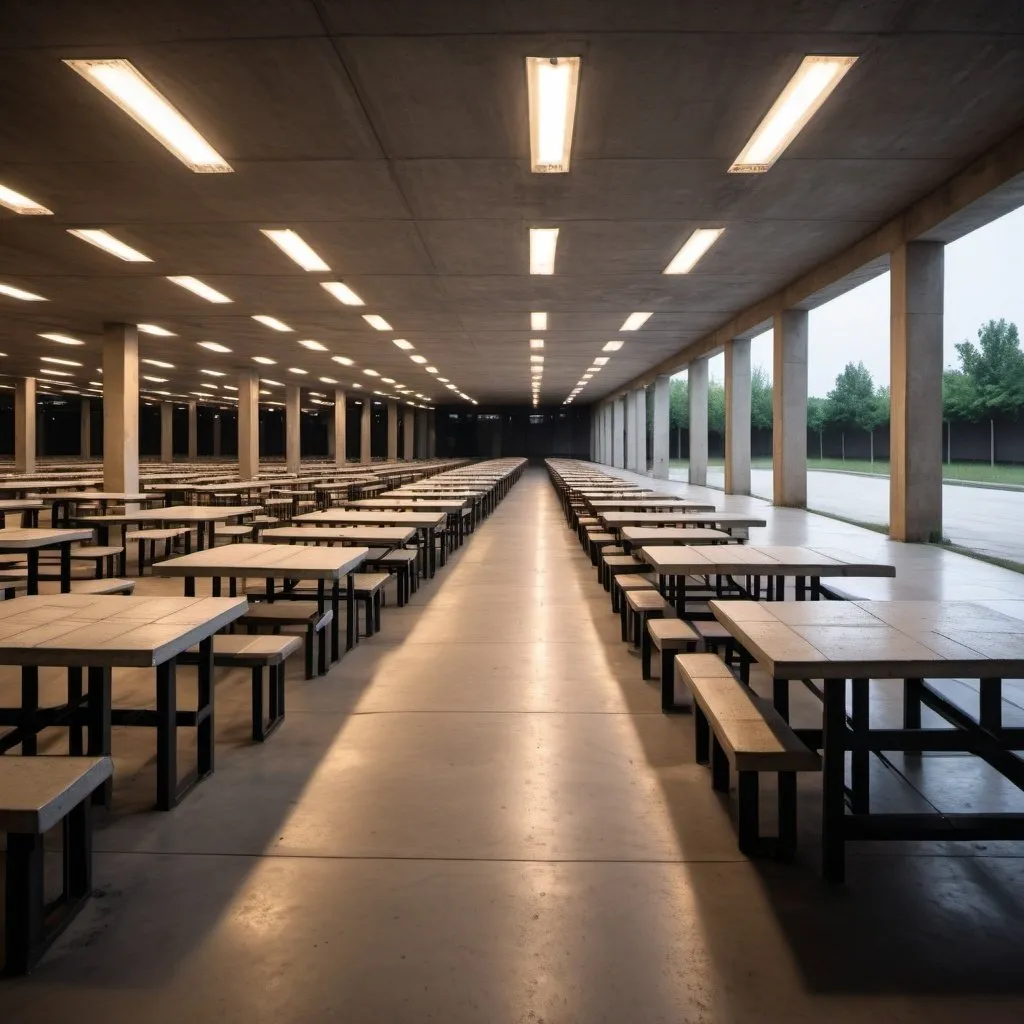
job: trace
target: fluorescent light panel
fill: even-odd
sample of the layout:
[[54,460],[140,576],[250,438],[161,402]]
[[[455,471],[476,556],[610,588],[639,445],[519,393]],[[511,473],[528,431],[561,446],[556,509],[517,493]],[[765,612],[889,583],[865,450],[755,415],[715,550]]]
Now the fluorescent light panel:
[[544,331],[548,329],[548,314],[545,312],[531,312],[530,317],[530,322],[531,330],[540,331]]
[[615,352],[620,350],[623,346],[624,342],[620,340],[614,340],[604,343],[606,344],[602,347],[602,351],[607,352]]
[[620,329],[622,331],[635,331],[640,329],[653,314],[650,312],[634,312],[628,316]]
[[0,284],[0,294],[16,299],[24,301],[48,301],[43,297],[13,286],[4,284]]
[[255,362],[262,365],[275,365],[277,361],[268,357],[260,356],[252,357]]
[[379,331],[389,331],[392,329],[390,324],[382,317],[376,314],[366,314],[362,317],[370,326]]
[[677,275],[689,273],[696,264],[715,243],[723,233],[724,228],[699,228],[694,231],[662,272],[666,275]]
[[266,315],[253,315],[252,319],[271,329],[280,332],[292,332],[291,328],[280,320],[274,317]]
[[233,301],[215,289],[196,278],[191,276],[170,276],[167,280],[213,303],[229,303]]
[[126,262],[153,262],[151,258],[116,238],[106,230],[100,229],[68,229],[68,233]]
[[354,361],[351,358],[342,356],[333,356],[331,360],[345,366],[350,366],[354,365]]
[[363,300],[350,288],[341,282],[330,281],[328,282],[320,282],[321,286],[340,302],[346,305],[357,306],[361,306],[365,304]]
[[149,324],[138,324],[136,329],[141,333],[153,336],[166,337],[175,337],[175,333],[157,325]]
[[555,259],[559,230],[558,228],[529,228],[530,246],[530,275],[550,275],[554,274]]
[[211,341],[203,341],[198,343],[199,346],[211,351],[222,353],[230,353],[231,349],[219,343]]
[[78,367],[82,365],[80,362],[49,356],[43,356],[39,358],[44,362],[60,365],[73,366]]
[[856,61],[856,56],[827,56],[809,55],[804,58],[798,68],[729,169],[729,173],[762,173],[768,171],[817,111]]
[[130,61],[124,59],[64,60],[68,65],[115,103],[195,173],[220,173],[231,172],[232,168],[224,159],[159,91],[138,70]]
[[262,233],[276,245],[294,262],[305,270],[311,272],[327,272],[331,269],[326,263],[301,237],[298,233],[290,229],[260,229]]
[[566,173],[569,169],[580,65],[580,57],[526,57],[530,130],[531,170],[535,173]]
[[0,185],[0,205],[18,214],[25,215],[52,215],[52,211],[22,194],[4,185]]
[[393,339],[393,344],[401,350],[406,351],[413,349],[414,347],[410,342],[405,339]]
[[593,358],[593,365],[598,366],[603,366],[607,364],[610,358],[606,356],[601,356]]
[[327,351],[327,348],[321,342],[311,339],[304,339],[297,342],[302,346],[313,351]]
[[149,358],[139,360],[143,363],[165,369],[170,369],[174,368],[174,364]]
[[417,364],[423,365],[427,363],[426,357],[418,354],[414,354],[410,356],[411,361]]
[[38,336],[48,340],[67,345],[73,345],[77,346],[86,344],[85,342],[70,336],[60,333],[51,332],[49,333],[42,333]]

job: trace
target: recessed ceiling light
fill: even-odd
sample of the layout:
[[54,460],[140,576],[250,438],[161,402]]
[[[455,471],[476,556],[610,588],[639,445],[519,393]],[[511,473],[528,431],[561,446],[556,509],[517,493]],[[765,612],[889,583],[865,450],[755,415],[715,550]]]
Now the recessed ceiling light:
[[289,372],[299,375],[307,375],[307,371],[303,369],[295,367],[289,368]]
[[530,275],[550,275],[554,273],[555,258],[559,228],[529,228],[530,246]]
[[392,330],[391,325],[381,316],[374,314],[366,314],[362,317],[370,326],[379,331],[388,331]]
[[532,350],[540,350],[544,349],[545,345],[544,339],[530,339],[529,345]]
[[526,57],[530,130],[531,170],[535,173],[566,173],[569,169],[580,65],[580,57]]
[[38,372],[43,375],[59,377],[70,377],[74,376],[73,373],[65,371],[61,371],[45,368],[43,368]]
[[227,375],[223,372],[209,369],[201,369],[200,373],[211,376],[216,377],[223,377]]
[[760,173],[768,170],[822,105],[856,60],[856,56],[825,56],[811,55],[805,57],[798,68],[729,169],[729,173]]
[[168,369],[174,368],[174,364],[150,358],[145,358],[140,360],[143,363],[161,368]]
[[258,391],[259,395],[268,395],[272,394],[272,392],[268,390],[262,389]]
[[446,383],[450,382],[448,378],[446,378],[442,377],[438,377],[439,382]]
[[381,375],[377,371],[368,368],[363,370],[364,374],[375,377],[379,377]]
[[263,378],[261,382],[271,386],[275,386],[279,387],[284,386],[281,382],[274,380]]
[[63,62],[85,78],[126,112],[192,170],[198,173],[218,173],[229,172],[233,169],[159,91],[155,89],[130,61],[124,59],[64,60]]
[[543,374],[544,370],[543,366],[534,364],[531,364],[530,368],[531,374],[538,375]]
[[422,365],[427,363],[426,357],[419,354],[414,354],[409,357],[414,363]]
[[210,286],[192,276],[173,276],[166,279],[171,282],[213,303],[230,303],[232,300]]
[[333,356],[332,360],[344,366],[353,366],[354,362],[351,358],[343,356]]
[[446,388],[450,390],[457,390],[457,385],[456,385],[452,383],[448,383],[450,384],[446,384]]
[[277,361],[268,357],[260,356],[256,356],[251,358],[259,364],[264,365],[275,365]]
[[393,344],[400,349],[406,351],[413,349],[414,347],[410,342],[405,339],[393,339]]
[[41,361],[54,364],[78,367],[82,365],[80,362],[49,356],[40,357]]
[[131,262],[153,262],[151,258],[116,238],[104,229],[68,229],[68,233],[124,261]]
[[701,228],[694,231],[665,268],[662,274],[675,275],[688,273],[719,238],[723,234],[724,228]]
[[593,366],[588,367],[587,372],[592,374],[597,373],[601,371],[602,367],[595,365],[591,365]]
[[536,364],[542,364],[544,361],[544,355],[539,355],[531,354],[530,358],[530,362]]
[[291,259],[306,271],[315,272],[326,272],[331,269],[325,262],[293,229],[261,229],[259,230]]
[[311,339],[304,339],[297,342],[302,346],[310,350],[317,351],[327,351],[327,348],[321,342]]
[[0,294],[16,299],[24,301],[48,301],[43,297],[10,285],[0,284]]
[[252,318],[263,325],[276,331],[283,332],[292,332],[291,328],[280,320],[274,317],[266,315],[253,315]]
[[219,343],[211,341],[205,341],[197,343],[199,346],[211,351],[222,353],[230,353],[231,349]]
[[85,342],[70,336],[60,333],[54,333],[41,333],[39,336],[45,339],[67,345],[84,345]]
[[22,215],[52,215],[52,211],[10,188],[0,185],[0,205]]
[[531,323],[530,325],[532,330],[539,331],[547,330],[548,324],[548,314],[545,312],[531,312],[530,317]]
[[624,342],[620,340],[615,340],[606,342],[601,351],[610,352],[618,351],[624,346]]
[[395,379],[387,377],[382,377],[381,379],[383,383],[390,384],[395,384]]
[[167,378],[163,378],[154,376],[147,375],[143,375],[142,378],[144,380],[155,383],[163,383],[167,382]]
[[439,373],[438,368],[431,366],[426,366],[425,368],[426,372],[433,374]]
[[364,301],[348,286],[340,282],[332,281],[328,282],[320,282],[322,288],[326,290],[339,301],[345,305],[356,306],[360,306],[364,305]]
[[227,390],[236,392],[240,389],[236,386],[225,384],[221,385],[221,388]]
[[593,365],[598,366],[603,366],[608,363],[610,357],[603,356],[593,358]]
[[175,333],[157,325],[149,324],[138,324],[137,328],[140,333],[154,336],[165,337],[175,337]]
[[339,382],[335,379],[327,377],[318,377],[319,381],[326,384],[335,385]]
[[652,312],[634,312],[627,317],[620,330],[625,331],[634,331],[640,329],[647,321],[652,316]]
[[358,389],[362,389],[363,385],[361,383],[357,382],[353,382],[351,386],[354,388]]

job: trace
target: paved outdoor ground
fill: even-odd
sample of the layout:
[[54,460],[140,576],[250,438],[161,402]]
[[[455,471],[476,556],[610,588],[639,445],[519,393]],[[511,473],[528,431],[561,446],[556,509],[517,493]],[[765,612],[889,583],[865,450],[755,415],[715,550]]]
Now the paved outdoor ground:
[[[944,485],[943,490],[944,516],[943,534],[951,542],[982,554],[1024,563],[1024,492],[994,489]],[[865,523],[887,524],[889,520],[889,478],[813,471],[808,473],[808,508],[838,515]],[[770,500],[772,488],[771,470],[753,469],[752,474],[752,492]],[[708,467],[708,485],[720,488],[724,486],[722,467]],[[672,469],[672,479],[686,480],[686,469]]]

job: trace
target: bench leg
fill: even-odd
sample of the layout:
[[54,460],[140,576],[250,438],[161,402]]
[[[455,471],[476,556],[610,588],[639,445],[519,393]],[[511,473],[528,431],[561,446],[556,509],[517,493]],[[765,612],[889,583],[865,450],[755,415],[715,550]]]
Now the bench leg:
[[727,757],[716,736],[712,736],[711,745],[712,788],[717,791],[727,793],[730,787],[729,775],[730,771]]
[[796,846],[797,786],[797,777],[795,772],[779,772],[778,777],[778,854],[781,858],[790,859],[795,855]]
[[755,856],[759,851],[759,796],[758,773],[751,771],[742,771],[737,773],[738,779],[738,837],[740,851],[748,856]]
[[319,631],[320,642],[319,640],[319,659],[318,674],[322,676],[327,674],[329,666],[328,659],[328,636],[326,628]]
[[311,624],[307,629],[306,633],[305,654],[305,676],[307,680],[314,678],[314,645],[316,641],[316,634]]
[[642,632],[641,641],[641,656],[642,678],[648,681],[651,677],[651,657],[652,641],[648,631],[645,627]]
[[374,633],[380,632],[381,627],[382,591],[377,591],[374,595],[373,599],[374,611]]
[[[255,664],[251,670],[252,710],[252,739],[260,743],[265,739],[266,731],[266,722],[263,712],[263,667]],[[274,685],[271,681],[271,691]]]
[[44,951],[44,860],[43,837],[39,835],[9,834],[7,840],[5,871],[5,975],[28,974]]
[[[84,692],[83,687],[83,669],[79,666],[72,666],[67,669],[67,700],[68,708],[74,713],[80,711]],[[70,756],[80,756],[84,754],[83,735],[83,727],[79,724],[72,722],[68,729],[68,751]]]

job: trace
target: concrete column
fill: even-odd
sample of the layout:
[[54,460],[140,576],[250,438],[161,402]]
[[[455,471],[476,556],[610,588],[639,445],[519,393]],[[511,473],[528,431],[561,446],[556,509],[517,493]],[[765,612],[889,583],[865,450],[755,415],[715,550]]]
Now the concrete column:
[[160,430],[161,452],[161,461],[167,463],[173,462],[173,414],[174,406],[172,402],[166,401],[160,403],[161,425]]
[[107,323],[104,327],[103,354],[104,491],[138,493],[139,485],[138,424],[139,407],[137,327],[133,324]]
[[425,457],[426,434],[426,414],[421,410],[415,410],[415,441],[414,450],[416,459],[421,459]]
[[85,396],[80,399],[80,456],[83,458],[91,458],[91,400]]
[[214,457],[220,457],[222,452],[222,420],[219,412],[214,414],[213,427],[213,437],[212,441],[213,449],[212,453]]
[[724,487],[726,493],[750,495],[751,421],[751,376],[750,343],[749,339],[735,338],[725,346],[725,464]]
[[773,380],[773,498],[775,506],[806,507],[808,312],[803,310],[788,309],[774,315]]
[[15,469],[20,474],[33,474],[36,469],[36,378],[17,378],[15,388]]
[[188,459],[195,460],[198,455],[197,403],[191,400],[188,404]]
[[635,456],[635,471],[641,474],[647,474],[647,393],[646,388],[638,388],[634,393]]
[[625,434],[624,450],[625,469],[635,472],[637,468],[635,454],[635,391],[629,391],[625,396]]
[[707,480],[708,446],[708,359],[697,359],[688,366],[689,442],[688,483],[695,485],[706,486]]
[[610,404],[607,404],[604,408],[604,432],[605,436],[604,447],[605,454],[603,462],[607,465],[612,466],[614,462],[614,454],[615,450],[614,439],[614,422],[615,418],[614,401]]
[[671,377],[663,374],[658,376],[655,381],[652,431],[653,447],[653,477],[661,479],[669,479],[670,449],[670,411]]
[[287,385],[286,391],[285,429],[286,435],[286,468],[289,473],[298,473],[301,465],[301,388],[297,385]]
[[259,476],[259,381],[257,372],[253,370],[243,370],[238,379],[238,455],[240,480],[253,480]]
[[372,447],[371,440],[372,419],[371,400],[369,395],[363,395],[362,402],[360,433],[360,464],[370,464],[372,460]]
[[392,400],[388,400],[386,405],[387,413],[387,459],[390,461],[397,461],[398,457],[398,407],[396,402]]
[[404,448],[404,452],[403,456],[406,461],[410,461],[414,459],[415,426],[415,411],[411,408],[406,408],[403,412]]
[[346,412],[347,408],[347,395],[343,389],[336,389],[334,395],[334,410],[333,427],[334,449],[334,462],[336,466],[342,467],[346,464],[347,430]]
[[433,410],[426,410],[427,422],[427,458],[432,459],[436,458],[436,429],[435,414]]
[[617,397],[613,400],[612,411],[612,465],[616,468],[625,468],[625,452],[624,448],[625,442],[624,434],[625,416],[625,402],[623,397]]
[[891,428],[890,535],[895,540],[920,542],[942,538],[942,408],[944,245],[938,242],[910,242],[891,254],[890,271]]

